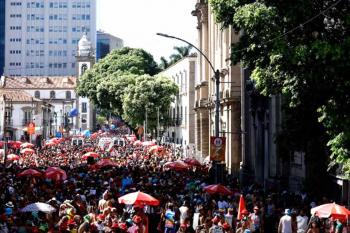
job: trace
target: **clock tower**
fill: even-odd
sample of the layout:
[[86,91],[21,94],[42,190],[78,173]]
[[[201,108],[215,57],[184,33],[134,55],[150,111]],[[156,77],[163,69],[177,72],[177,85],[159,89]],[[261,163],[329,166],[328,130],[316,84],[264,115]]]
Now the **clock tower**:
[[[94,50],[91,43],[88,39],[86,33],[85,33],[79,41],[78,44],[78,49],[76,55],[76,64],[77,72],[76,70],[77,78],[77,84],[79,83],[79,79],[85,72],[87,70],[91,69],[95,62],[95,57]],[[92,104],[87,97],[76,97],[76,105],[78,108],[78,115],[76,118],[75,125],[76,129],[83,131],[88,129],[92,131],[95,127],[95,116],[96,114]]]

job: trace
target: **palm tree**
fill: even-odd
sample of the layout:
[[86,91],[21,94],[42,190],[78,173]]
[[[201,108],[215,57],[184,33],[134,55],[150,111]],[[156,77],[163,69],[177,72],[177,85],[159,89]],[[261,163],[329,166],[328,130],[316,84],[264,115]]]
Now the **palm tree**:
[[190,49],[191,51],[192,46],[188,45],[186,46],[174,46],[174,51],[175,49],[177,53],[175,53],[170,56],[170,60],[171,60],[170,64],[173,64],[185,57],[187,57],[190,53]]
[[161,58],[160,56],[160,63],[161,61],[160,65],[159,65],[162,70],[164,70],[168,68],[169,66],[169,62],[166,58],[162,56]]

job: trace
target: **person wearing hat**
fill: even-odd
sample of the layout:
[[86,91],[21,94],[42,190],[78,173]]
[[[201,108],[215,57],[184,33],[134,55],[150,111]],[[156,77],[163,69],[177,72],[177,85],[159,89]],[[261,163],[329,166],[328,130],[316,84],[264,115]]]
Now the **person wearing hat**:
[[218,225],[220,221],[220,217],[216,216],[212,219],[213,226],[212,224],[212,226],[209,230],[209,233],[224,233],[223,229],[222,227]]
[[292,228],[292,224],[291,213],[290,209],[285,209],[284,214],[284,216],[282,216],[279,222],[278,229],[278,233],[293,233]]
[[261,221],[261,220],[259,212],[259,207],[257,206],[255,206],[253,210],[255,211],[251,214],[249,216],[251,223],[251,231],[254,233],[260,233]]

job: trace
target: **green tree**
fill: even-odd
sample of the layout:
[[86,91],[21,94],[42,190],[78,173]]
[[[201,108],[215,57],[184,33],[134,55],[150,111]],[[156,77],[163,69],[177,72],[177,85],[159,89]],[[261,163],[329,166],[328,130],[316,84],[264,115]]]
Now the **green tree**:
[[108,55],[93,66],[91,70],[86,71],[84,75],[80,77],[77,89],[78,94],[89,98],[98,108],[103,109],[117,113],[119,115],[123,115],[122,101],[122,97],[126,88],[130,85],[133,85],[135,79],[140,75],[148,74],[149,75],[156,75],[160,70],[152,55],[141,49],[137,49],[125,47],[119,50],[114,50]]
[[178,92],[178,88],[175,83],[171,80],[163,76],[158,76],[152,77],[148,75],[144,75],[137,78],[134,85],[130,85],[127,89],[124,96],[123,103],[123,118],[127,121],[132,125],[136,126],[144,123],[146,111],[147,112],[148,122],[148,128],[152,130],[156,128],[157,120],[157,108],[159,108],[160,115],[160,119],[167,119],[167,113],[171,103]]
[[[323,145],[327,143],[331,152],[331,165],[337,164],[342,166],[344,173],[350,176],[350,80],[347,76],[350,68],[350,54],[349,50],[350,44],[349,34],[350,14],[350,3],[346,1],[320,1],[308,0],[296,1],[288,0],[284,1],[272,0],[255,1],[247,0],[209,0],[217,21],[225,27],[231,26],[242,35],[239,42],[233,45],[231,59],[234,63],[241,62],[246,67],[252,70],[252,77],[256,82],[258,90],[265,95],[277,94],[282,93],[289,108],[300,111],[298,115],[312,114],[304,119],[298,119],[301,125],[318,124],[321,129],[321,134],[308,132],[309,137],[302,143],[314,141],[314,137],[319,138]],[[327,138],[322,139],[326,132]]]

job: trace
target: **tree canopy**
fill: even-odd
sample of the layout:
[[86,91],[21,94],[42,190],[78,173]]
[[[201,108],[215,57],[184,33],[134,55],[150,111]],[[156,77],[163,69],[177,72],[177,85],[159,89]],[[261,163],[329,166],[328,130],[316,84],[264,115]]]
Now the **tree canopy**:
[[[297,110],[299,115],[306,116],[305,119],[290,119],[307,126],[309,122],[316,126],[328,135],[326,141],[331,153],[331,165],[337,164],[341,166],[346,175],[350,175],[350,79],[347,77],[350,69],[350,39],[349,35],[350,13],[350,3],[344,0],[330,1],[303,0],[297,1],[288,0],[284,1],[270,0],[255,1],[249,0],[210,0],[216,20],[225,27],[232,26],[241,36],[240,41],[232,46],[231,60],[235,63],[240,62],[252,71],[252,77],[255,81],[257,88],[263,95],[282,94],[290,109]],[[317,136],[311,132],[306,132],[310,135]],[[314,140],[310,137],[306,141]]]
[[177,90],[175,83],[165,77],[155,76],[160,70],[152,55],[141,49],[137,49],[125,47],[121,49],[112,51],[112,52],[93,66],[93,68],[87,71],[80,77],[77,89],[78,94],[89,98],[99,109],[117,114],[127,120],[130,125],[135,126],[143,122],[144,116],[137,111],[144,109],[146,105],[158,107],[163,110],[168,109],[171,101]]

